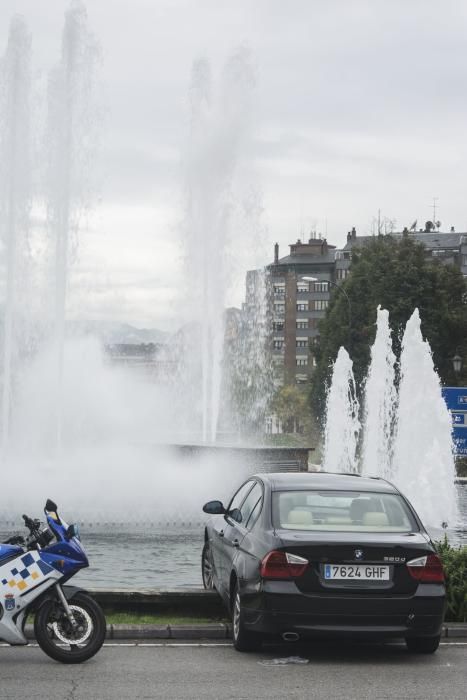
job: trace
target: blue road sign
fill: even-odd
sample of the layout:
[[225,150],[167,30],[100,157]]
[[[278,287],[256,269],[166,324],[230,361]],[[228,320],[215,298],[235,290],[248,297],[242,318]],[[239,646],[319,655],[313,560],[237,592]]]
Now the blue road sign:
[[445,387],[442,389],[443,397],[451,414],[453,425],[453,438],[455,449],[457,455],[467,455],[467,387]]

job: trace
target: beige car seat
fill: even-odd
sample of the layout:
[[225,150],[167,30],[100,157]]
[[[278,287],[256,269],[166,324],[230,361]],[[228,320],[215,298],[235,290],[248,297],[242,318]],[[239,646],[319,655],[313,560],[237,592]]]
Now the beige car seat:
[[298,525],[305,526],[313,524],[313,518],[312,513],[308,510],[297,508],[290,511],[287,517],[287,523],[291,525]]

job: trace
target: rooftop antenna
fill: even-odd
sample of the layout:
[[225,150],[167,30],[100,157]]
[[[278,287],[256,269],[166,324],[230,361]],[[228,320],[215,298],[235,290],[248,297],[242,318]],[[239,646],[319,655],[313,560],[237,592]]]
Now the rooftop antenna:
[[303,192],[300,198],[300,220],[299,231],[300,239],[303,240],[304,238],[304,220],[303,201]]
[[436,217],[436,210],[437,206],[436,202],[437,202],[439,198],[437,197],[433,197],[433,202],[432,206],[433,210],[433,218],[432,220],[434,225],[436,225],[437,218]]

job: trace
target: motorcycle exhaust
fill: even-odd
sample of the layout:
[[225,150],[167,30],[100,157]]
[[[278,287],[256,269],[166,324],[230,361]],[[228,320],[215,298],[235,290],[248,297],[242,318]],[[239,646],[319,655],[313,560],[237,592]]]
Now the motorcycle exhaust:
[[295,642],[299,640],[299,634],[295,632],[286,632],[282,634],[282,639],[287,642]]

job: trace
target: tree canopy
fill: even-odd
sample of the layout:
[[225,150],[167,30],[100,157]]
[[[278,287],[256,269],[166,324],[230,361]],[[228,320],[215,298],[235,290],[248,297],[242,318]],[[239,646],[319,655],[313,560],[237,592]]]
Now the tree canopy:
[[[329,379],[331,363],[335,360],[340,345],[345,346],[354,362],[354,373],[359,386],[367,371],[371,346],[375,338],[377,305],[389,310],[395,356],[400,356],[400,345],[405,324],[415,308],[419,308],[422,332],[432,348],[434,363],[443,383],[456,385],[459,381],[453,370],[452,357],[457,353],[463,357],[464,374],[467,362],[467,294],[465,281],[459,269],[428,257],[423,245],[407,237],[397,240],[390,236],[378,236],[353,251],[350,275],[332,295],[326,315],[320,324],[320,336],[315,346],[317,366],[312,378],[310,398],[313,410],[318,417],[324,415],[325,386]],[[347,300],[343,291],[347,293],[350,305]]]

